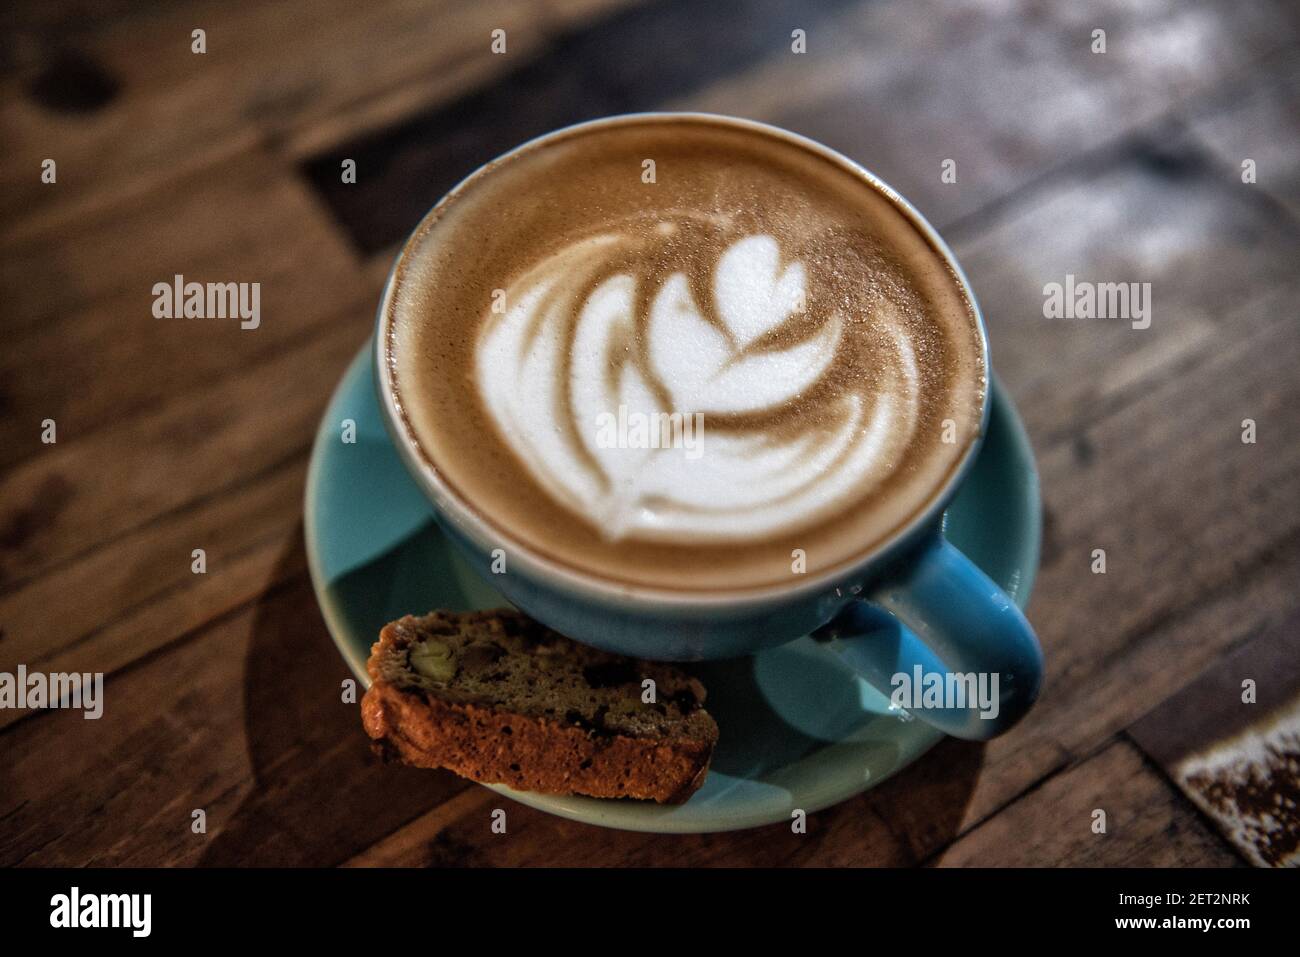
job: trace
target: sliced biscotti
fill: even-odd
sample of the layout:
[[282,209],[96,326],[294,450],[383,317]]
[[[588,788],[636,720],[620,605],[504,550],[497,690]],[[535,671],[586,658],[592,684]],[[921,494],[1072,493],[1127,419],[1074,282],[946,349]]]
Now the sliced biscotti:
[[[363,724],[382,756],[416,766],[448,769],[475,781],[504,783],[520,790],[650,799],[671,804],[686,800],[704,780],[718,734],[716,723],[703,707],[704,686],[675,666],[620,657],[573,642],[511,609],[462,613],[435,612],[423,617],[405,617],[384,627],[367,663],[373,684],[362,701]],[[654,681],[655,703],[642,702],[644,679]]]

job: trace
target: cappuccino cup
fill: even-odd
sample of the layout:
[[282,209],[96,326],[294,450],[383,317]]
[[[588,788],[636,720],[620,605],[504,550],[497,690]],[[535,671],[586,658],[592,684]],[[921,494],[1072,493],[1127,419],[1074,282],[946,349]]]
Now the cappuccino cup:
[[379,305],[374,357],[381,408],[395,445],[451,542],[495,589],[535,619],[580,642],[639,658],[685,661],[743,656],[811,633],[832,642],[847,663],[888,697],[899,682],[994,689],[995,700],[912,703],[910,713],[957,737],[984,739],[1005,731],[1031,707],[1041,682],[1043,657],[1034,633],[1012,600],[942,536],[942,516],[978,453],[989,415],[988,344],[978,305],[952,252],[913,206],[864,168],[818,143],[762,123],[705,114],[658,113],[618,116],[568,127],[523,144],[466,177],[424,217],[397,257]]

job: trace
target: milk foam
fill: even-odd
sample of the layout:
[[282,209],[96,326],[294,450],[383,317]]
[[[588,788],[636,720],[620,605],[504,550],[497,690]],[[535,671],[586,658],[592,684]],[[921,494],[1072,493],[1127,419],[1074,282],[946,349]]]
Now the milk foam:
[[[745,542],[807,527],[869,493],[898,463],[917,428],[921,372],[905,326],[885,297],[866,305],[810,303],[809,270],[817,265],[788,257],[777,237],[761,233],[729,235],[725,227],[698,230],[667,220],[654,230],[608,231],[571,243],[530,268],[506,290],[506,312],[485,316],[475,352],[474,386],[509,448],[550,497],[611,540],[633,538],[659,542]],[[703,414],[702,449],[615,447],[597,440],[601,420],[621,410],[630,414]],[[858,343],[869,343],[870,374],[837,375],[849,323]]]

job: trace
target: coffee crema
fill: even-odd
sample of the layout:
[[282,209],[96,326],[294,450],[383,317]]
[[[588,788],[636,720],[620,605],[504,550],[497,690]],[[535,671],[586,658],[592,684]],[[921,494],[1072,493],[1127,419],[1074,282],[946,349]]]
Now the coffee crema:
[[585,575],[622,584],[680,591],[770,588],[840,567],[873,549],[922,511],[956,468],[978,431],[987,382],[975,313],[945,259],[897,204],[849,166],[779,134],[714,117],[651,115],[563,131],[486,166],[429,215],[404,252],[393,277],[386,359],[405,426],[445,483],[499,534],[507,555],[515,542]]

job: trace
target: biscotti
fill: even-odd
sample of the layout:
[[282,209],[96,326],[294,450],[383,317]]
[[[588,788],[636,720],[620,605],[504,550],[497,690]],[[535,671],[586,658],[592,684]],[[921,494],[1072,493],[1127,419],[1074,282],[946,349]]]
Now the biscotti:
[[[703,783],[718,735],[717,724],[703,707],[705,689],[676,666],[620,657],[573,642],[516,611],[503,609],[456,614],[438,611],[423,617],[405,617],[384,627],[367,663],[373,684],[362,700],[363,725],[382,757],[421,767],[446,768],[472,780],[538,792],[649,799],[670,804],[684,801]],[[646,680],[653,681],[653,701],[645,702]]]

